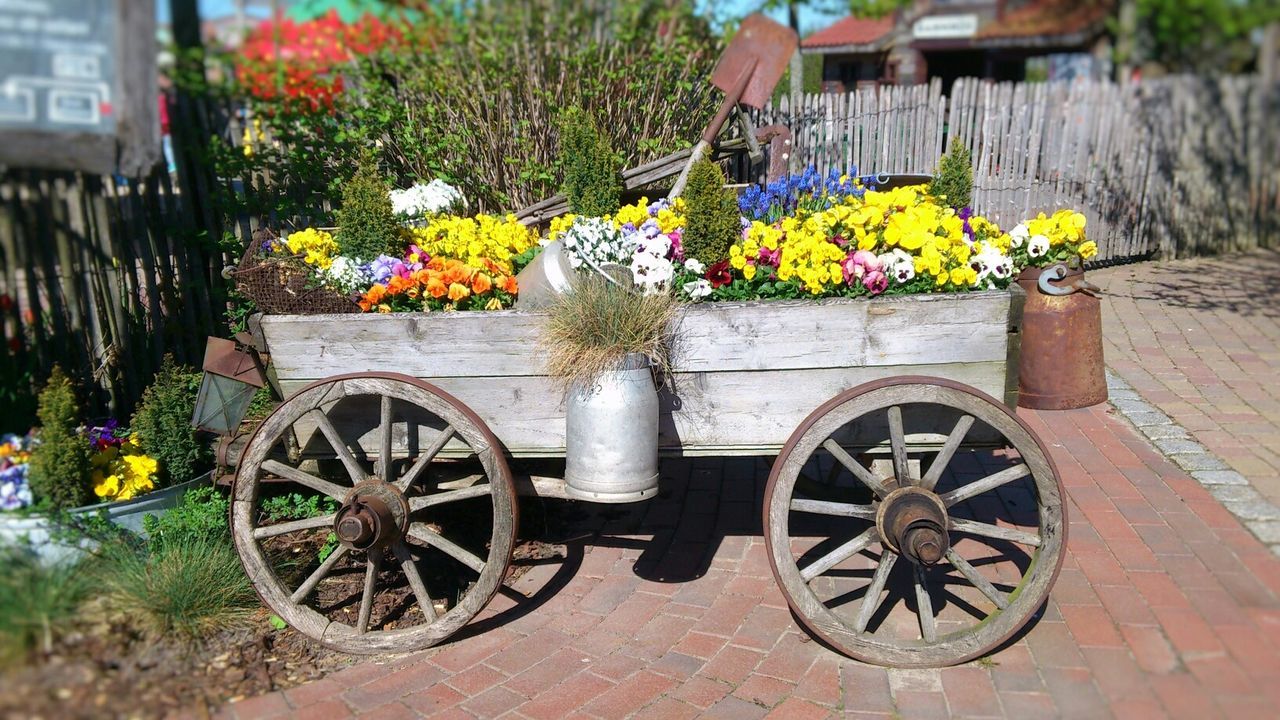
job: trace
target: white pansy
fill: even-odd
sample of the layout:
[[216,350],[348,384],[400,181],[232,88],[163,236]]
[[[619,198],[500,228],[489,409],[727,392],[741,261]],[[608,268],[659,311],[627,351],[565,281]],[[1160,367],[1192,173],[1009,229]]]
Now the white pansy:
[[685,260],[683,264],[686,271],[699,275],[703,275],[706,270],[705,265],[701,262],[694,258],[689,258]]
[[682,287],[685,294],[694,299],[702,298],[711,294],[712,288],[709,282],[705,279],[700,279],[685,283]]
[[1011,276],[1013,269],[1013,262],[1011,258],[1001,252],[997,247],[983,243],[980,247],[980,251],[971,257],[970,263],[977,273],[974,283],[975,287],[985,283],[986,287],[993,288],[995,280],[1004,280]]
[[1028,239],[1027,250],[1029,257],[1040,257],[1046,254],[1050,247],[1050,240],[1044,235],[1038,234]]
[[394,213],[411,219],[415,219],[446,212],[464,205],[465,201],[459,190],[437,178],[426,184],[418,183],[407,189],[397,189],[390,191],[389,195]]
[[584,260],[589,260],[597,266],[607,263],[625,264],[630,262],[634,247],[612,223],[602,218],[593,218],[579,217],[561,237],[565,249],[569,252],[569,258],[572,268],[580,268],[587,264]]
[[914,278],[914,258],[909,254],[898,247],[891,251],[880,255],[878,259],[882,264],[884,273],[891,278],[898,284],[902,284]]
[[1011,238],[1011,245],[1015,248],[1020,248],[1030,238],[1029,230],[1025,224],[1019,224],[1011,230],[1009,234]]

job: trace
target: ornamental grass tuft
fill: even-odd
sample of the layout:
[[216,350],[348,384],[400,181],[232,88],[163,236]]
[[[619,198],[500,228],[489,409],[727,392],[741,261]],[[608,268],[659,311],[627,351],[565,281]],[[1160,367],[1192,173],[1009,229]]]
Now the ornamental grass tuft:
[[550,374],[561,378],[566,386],[578,383],[591,383],[607,372],[621,368],[625,357],[633,353],[645,354],[657,369],[666,372],[669,368],[668,352],[671,342],[670,334],[677,307],[676,299],[668,294],[641,294],[594,276],[586,276],[571,293],[564,295],[550,310],[541,341],[547,356],[547,367]]
[[217,534],[197,534],[179,535],[150,548],[121,544],[106,550],[100,566],[100,585],[110,608],[130,620],[136,629],[151,637],[171,637],[189,645],[219,630],[244,623],[260,604],[230,540]]
[[48,567],[42,566],[33,554],[14,549],[0,550],[0,565],[4,570],[0,575],[0,618],[0,668],[10,667],[24,661],[30,652],[38,646],[45,652],[51,651],[54,637],[72,620],[93,588],[93,579],[77,563],[63,563]]

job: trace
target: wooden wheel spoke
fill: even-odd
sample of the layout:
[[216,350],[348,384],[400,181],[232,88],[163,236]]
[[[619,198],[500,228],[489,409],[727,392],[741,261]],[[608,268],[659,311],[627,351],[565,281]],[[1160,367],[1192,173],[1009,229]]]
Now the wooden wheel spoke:
[[466,549],[449,540],[442,535],[432,530],[422,523],[413,523],[408,532],[409,536],[444,552],[477,572],[482,572],[485,567],[485,560]]
[[419,478],[433,459],[453,437],[455,432],[452,426],[447,425],[439,434],[431,446],[419,456],[408,472],[395,483],[402,492],[408,490]]
[[339,545],[289,598],[294,604],[302,602],[333,569],[349,550],[347,546]]
[[352,453],[329,417],[320,408],[315,408],[308,413],[316,423],[321,432],[325,436],[332,448],[347,470],[352,480],[353,484],[361,482],[366,478],[366,474],[361,466]]
[[392,482],[391,472],[392,466],[392,445],[393,423],[392,408],[393,400],[390,396],[382,395],[380,403],[379,451],[376,473],[384,482]]
[[888,493],[879,479],[841,447],[834,439],[828,438],[822,445],[837,461],[847,469],[860,481],[875,493],[877,497],[883,497]]
[[264,539],[300,530],[313,529],[331,525],[337,514],[332,514],[262,526],[254,529],[252,534],[255,539]]
[[940,496],[946,506],[950,507],[959,502],[989,491],[1024,477],[1031,473],[1030,469],[1024,462],[1012,467],[1002,470],[977,481],[963,485]]
[[807,583],[833,567],[866,548],[879,539],[878,531],[872,527],[823,556],[800,571],[801,578]]
[[797,498],[791,501],[790,508],[794,511],[834,516],[851,517],[874,520],[876,515],[876,509],[872,506]]
[[899,487],[909,484],[910,473],[909,460],[906,447],[901,408],[897,404],[888,408],[888,416],[894,473]]
[[975,421],[974,416],[964,415],[958,421],[942,447],[921,480],[920,486],[925,489],[932,490],[935,486],[945,471],[955,453]]
[[483,496],[490,495],[492,491],[490,484],[484,483],[464,488],[417,497],[409,498],[408,502],[411,512],[432,506]]
[[915,565],[915,591],[917,602],[917,608],[922,639],[926,642],[932,643],[936,641],[936,622],[933,612],[932,602],[928,591],[926,575],[923,566]]
[[1001,610],[1008,608],[1008,599],[998,590],[967,561],[957,553],[954,548],[949,548],[946,554],[946,558],[956,569]]
[[350,490],[338,485],[287,465],[275,460],[266,460],[261,465],[262,469],[283,478],[297,483],[322,493],[340,502],[345,499]]
[[377,578],[381,563],[381,551],[376,549],[370,551],[367,563],[365,580],[356,628],[357,634],[364,634],[368,628],[375,594]]
[[854,626],[855,632],[860,633],[865,632],[867,626],[875,611],[880,606],[880,596],[886,585],[892,568],[896,561],[898,556],[886,548],[882,554],[880,562],[876,569],[871,582],[863,598]]
[[409,585],[423,614],[429,623],[434,622],[437,617],[434,606],[416,565],[408,548],[402,541],[398,541],[392,547],[393,552],[406,576]]
[[1016,529],[952,517],[949,521],[950,530],[991,538],[1005,540],[1024,545],[1036,547],[1041,546],[1042,540],[1039,535]]

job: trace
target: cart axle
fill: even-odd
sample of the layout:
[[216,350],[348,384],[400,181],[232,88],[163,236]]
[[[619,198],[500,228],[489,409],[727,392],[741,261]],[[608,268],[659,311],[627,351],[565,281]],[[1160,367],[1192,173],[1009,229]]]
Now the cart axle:
[[918,565],[932,565],[941,561],[949,549],[948,518],[945,505],[934,492],[915,486],[906,486],[891,492],[882,503],[877,513],[877,525],[880,535],[891,548]]

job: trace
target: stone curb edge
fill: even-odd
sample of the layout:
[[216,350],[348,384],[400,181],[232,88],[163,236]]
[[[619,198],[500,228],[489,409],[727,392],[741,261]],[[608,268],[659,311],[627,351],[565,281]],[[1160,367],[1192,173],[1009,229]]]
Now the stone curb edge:
[[1106,368],[1106,378],[1110,404],[1124,417],[1162,454],[1185,471],[1205,488],[1253,534],[1280,557],[1280,509],[1261,495],[1246,478],[1192,437],[1189,432],[1156,407],[1142,398],[1138,392],[1111,369]]

